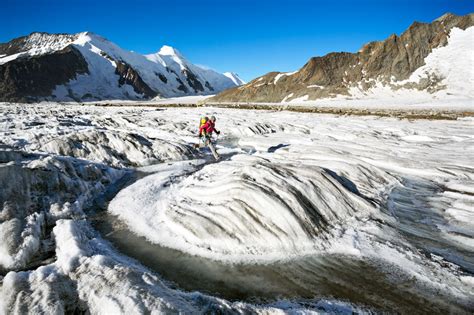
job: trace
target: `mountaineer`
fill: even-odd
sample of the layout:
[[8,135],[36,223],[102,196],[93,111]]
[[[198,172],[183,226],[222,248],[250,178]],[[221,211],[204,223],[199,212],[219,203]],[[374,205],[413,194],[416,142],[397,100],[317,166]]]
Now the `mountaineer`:
[[218,135],[221,133],[215,128],[216,117],[215,116],[211,116],[209,120],[205,117],[201,118],[198,136],[202,141],[204,145],[204,146],[208,146],[211,150],[212,153],[216,160],[218,160],[219,156],[216,151],[211,140],[212,134],[214,132]]

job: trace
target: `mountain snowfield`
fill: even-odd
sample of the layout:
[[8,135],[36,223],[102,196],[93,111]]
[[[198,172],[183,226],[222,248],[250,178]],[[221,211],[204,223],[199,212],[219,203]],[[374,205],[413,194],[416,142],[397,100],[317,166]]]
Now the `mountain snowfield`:
[[[35,313],[88,312],[98,314],[121,313],[293,313],[297,314],[383,312],[412,313],[420,311],[468,314],[474,309],[473,208],[474,166],[469,151],[474,145],[472,117],[451,121],[398,119],[368,116],[344,116],[301,113],[203,108],[176,108],[104,107],[43,103],[31,105],[0,104],[0,180],[6,184],[0,191],[1,209],[0,216],[0,313],[22,313],[25,309]],[[197,121],[204,114],[217,116],[217,126],[222,132],[216,147],[223,159],[216,163],[206,149],[195,150]]]
[[169,46],[163,46],[157,53],[144,55],[124,50],[115,44],[100,36],[89,32],[85,32],[73,35],[34,33],[28,36],[22,47],[19,48],[20,52],[14,54],[0,56],[0,66],[10,62],[23,60],[30,57],[37,57],[60,52],[68,47],[72,47],[78,50],[87,63],[88,72],[82,73],[76,73],[73,78],[55,87],[50,96],[41,98],[59,101],[78,101],[116,99],[140,99],[156,97],[163,98],[192,95],[202,95],[215,94],[225,89],[237,86],[243,83],[237,74],[228,72],[224,74],[219,73],[211,69],[205,69],[195,65],[186,60],[179,51]]

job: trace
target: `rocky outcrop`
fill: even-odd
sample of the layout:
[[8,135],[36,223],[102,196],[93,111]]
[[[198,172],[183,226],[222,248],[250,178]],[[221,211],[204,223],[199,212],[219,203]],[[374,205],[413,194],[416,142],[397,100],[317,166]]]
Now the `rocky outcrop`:
[[4,44],[0,43],[0,55],[6,55],[6,56],[28,51],[33,50],[38,50],[37,54],[41,50],[45,50],[46,47],[50,47],[59,50],[64,48],[77,38],[77,34],[50,34],[42,32],[34,32],[27,36],[23,36],[12,40],[9,42]]
[[[182,70],[182,72],[186,78],[187,83],[188,81],[189,86],[193,88],[196,93],[199,92],[203,92],[204,90],[202,83],[198,80],[195,74],[190,71],[188,71],[190,70],[186,68]],[[212,90],[214,89],[210,86],[208,87]],[[208,83],[207,80],[206,83]]]
[[138,94],[142,94],[146,98],[151,98],[155,97],[159,94],[153,90],[145,83],[137,72],[129,65],[125,63],[121,62],[117,62],[116,70],[115,73],[120,77],[118,82],[119,86],[127,84],[133,87],[134,91]]
[[[277,102],[286,101],[305,96],[306,99],[312,100],[340,95],[349,95],[349,88],[356,86],[364,90],[370,89],[377,82],[381,82],[395,89],[400,89],[400,85],[390,86],[392,82],[408,79],[415,70],[424,65],[425,58],[431,53],[434,48],[446,45],[450,31],[454,27],[464,29],[474,25],[474,14],[459,16],[447,14],[430,23],[423,23],[415,22],[400,36],[393,34],[384,41],[367,43],[358,53],[337,52],[328,54],[322,57],[313,57],[298,71],[294,73],[287,73],[271,72],[242,86],[227,90],[208,100],[210,102]],[[432,92],[443,87],[438,84],[441,78],[430,76],[416,83],[407,83],[404,87]]]
[[[84,74],[88,73],[88,64],[78,50],[71,46],[65,48],[51,54],[41,55],[25,58],[18,58],[7,63],[0,65],[0,101],[8,101],[23,102],[34,101],[39,98],[49,96],[53,90],[57,85],[63,84],[75,78],[79,74]],[[3,51],[17,50],[16,45],[2,47]]]

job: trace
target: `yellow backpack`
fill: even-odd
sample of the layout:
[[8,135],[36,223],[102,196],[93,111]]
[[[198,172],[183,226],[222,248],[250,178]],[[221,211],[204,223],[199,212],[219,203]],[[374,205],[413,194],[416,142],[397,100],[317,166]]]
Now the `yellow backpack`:
[[202,116],[204,117],[201,117],[199,127],[200,130],[201,126],[202,126],[206,123],[208,123],[206,122],[210,119],[206,116]]
[[199,128],[203,125],[208,121],[208,117],[206,115],[205,117],[201,117],[200,122]]

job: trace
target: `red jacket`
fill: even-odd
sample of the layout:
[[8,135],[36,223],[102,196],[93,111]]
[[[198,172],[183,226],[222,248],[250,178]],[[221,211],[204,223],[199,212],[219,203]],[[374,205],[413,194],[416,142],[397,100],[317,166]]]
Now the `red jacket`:
[[[206,134],[211,135],[213,131],[214,132],[218,132],[217,131],[215,128],[215,124],[213,121],[209,120],[199,128],[199,134],[201,135]],[[204,130],[204,134],[203,132]]]

